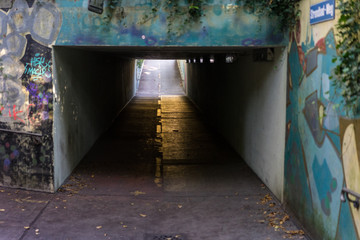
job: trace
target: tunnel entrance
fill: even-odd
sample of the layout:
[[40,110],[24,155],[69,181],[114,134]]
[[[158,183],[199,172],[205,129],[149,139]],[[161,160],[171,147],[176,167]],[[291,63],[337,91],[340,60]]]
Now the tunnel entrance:
[[[208,124],[227,142],[224,146],[230,145],[237,153],[235,158],[241,156],[251,168],[274,193],[278,198],[282,200],[285,136],[286,83],[286,48],[274,48],[272,60],[259,56],[259,50],[239,48],[159,48],[89,47],[54,47],[55,77],[54,144],[55,154],[55,188],[59,187],[82,158],[102,158],[94,149],[88,152],[100,136],[112,134],[106,130],[114,131],[123,130],[124,126],[110,127],[117,121],[124,121],[132,126],[141,118],[147,119],[144,114],[154,111],[158,118],[152,119],[140,124],[145,129],[135,128],[129,132],[137,131],[141,135],[144,131],[153,148],[138,149],[134,145],[129,147],[132,156],[125,154],[127,159],[134,159],[140,151],[154,157],[154,152],[159,143],[156,134],[165,129],[172,129],[170,135],[180,130],[175,128],[159,126],[155,121],[164,120],[171,127],[179,116],[184,125],[201,129],[199,125],[193,123],[194,116],[198,115],[197,110],[190,110],[188,104],[196,107],[207,120]],[[136,59],[186,59],[183,84],[184,90],[172,92],[165,84],[153,85],[153,89],[159,97],[155,99],[153,93],[146,92],[136,78]],[[183,145],[190,146],[198,154],[207,156],[198,161],[205,162],[213,157],[208,155],[208,147],[201,134],[192,141],[187,141],[194,135],[190,132],[180,138]],[[151,162],[126,166],[127,160],[116,168],[120,169],[150,169],[157,176],[158,158]],[[186,155],[186,147],[180,149],[185,156],[177,162],[178,155],[169,147],[168,162],[192,164]],[[143,103],[140,108],[144,110],[142,114],[128,112],[127,109],[137,108],[129,103]],[[107,169],[107,164],[99,166],[103,161],[99,160],[94,166],[105,171],[114,171],[113,167]],[[115,149],[124,143],[125,139],[106,144]],[[137,119],[118,120],[118,114],[133,116]],[[233,157],[225,157],[216,153],[216,158],[234,161]],[[162,107],[167,110],[167,119],[161,119]],[[145,68],[142,74],[146,86],[146,72],[151,72]],[[184,95],[177,99],[166,95]],[[169,144],[177,139],[169,137]],[[119,155],[113,159],[124,159]],[[176,108],[180,112],[170,112]],[[136,133],[130,137],[137,139]],[[174,65],[175,61],[169,63]]]
[[[139,78],[139,82],[136,94],[142,96],[150,96],[173,95],[185,95],[185,85],[184,72],[178,64],[182,64],[175,60],[139,60],[143,64],[141,72],[141,76]],[[137,63],[137,67],[141,66]]]
[[[184,65],[184,85],[177,61],[151,60],[145,59],[140,81],[136,77],[137,62],[133,59],[99,53],[84,53],[87,59],[83,59],[84,50],[62,49],[55,51],[57,78],[60,95],[56,100],[57,122],[55,128],[60,126],[68,132],[62,132],[64,138],[59,138],[55,135],[58,146],[70,150],[65,157],[74,159],[72,154],[80,151],[83,143],[89,143],[92,136],[94,142],[84,154],[80,163],[65,184],[61,186],[60,191],[70,197],[67,201],[79,202],[77,216],[86,216],[91,208],[91,216],[101,216],[102,222],[96,224],[98,233],[103,229],[108,236],[127,239],[153,239],[174,236],[178,239],[195,239],[199,236],[204,239],[248,239],[283,238],[283,232],[274,230],[258,222],[264,218],[264,208],[271,202],[273,210],[280,214],[280,204],[272,199],[269,191],[249,167],[260,163],[257,151],[264,155],[270,154],[271,163],[263,162],[264,171],[272,171],[267,164],[276,164],[275,157],[268,148],[280,143],[276,139],[283,137],[274,124],[274,119],[282,117],[278,112],[274,116],[268,107],[276,107],[276,102],[285,97],[277,90],[282,89],[280,74],[274,70],[274,63],[257,63],[252,61],[251,55],[244,55],[232,63],[214,61],[205,63],[189,60]],[[296,228],[287,220],[286,230]],[[107,228],[115,225],[116,231],[110,233]],[[247,153],[247,163],[239,156]],[[263,207],[258,204],[261,198],[265,202]],[[281,219],[289,216],[282,212]],[[279,65],[281,54],[277,52]],[[80,74],[87,70],[85,77]],[[133,93],[124,97],[127,92]],[[244,153],[240,147],[245,147]]]

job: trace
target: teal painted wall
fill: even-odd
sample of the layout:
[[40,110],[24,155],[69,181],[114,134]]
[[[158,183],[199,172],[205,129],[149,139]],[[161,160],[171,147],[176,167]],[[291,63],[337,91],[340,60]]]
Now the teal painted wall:
[[[151,11],[155,2],[159,2],[163,3],[166,1],[134,0],[131,1],[127,0],[119,1],[115,8],[111,8],[106,6],[104,11],[101,15],[88,11],[87,6],[87,1],[62,0],[56,2],[59,9],[62,13],[62,17],[63,21],[60,33],[56,41],[56,45],[101,45],[144,46],[249,46],[286,45],[287,41],[287,35],[277,29],[277,25],[276,21],[271,21],[263,16],[259,18],[252,13],[247,12],[241,7],[235,5],[235,1],[209,1],[204,6],[204,15],[200,21],[192,21],[184,24],[185,15],[180,16],[174,21],[169,21],[168,16],[172,13],[162,5],[155,17],[149,19],[144,22],[144,15],[152,16]],[[184,1],[179,1],[180,9],[187,9],[184,5]]]
[[289,54],[289,70],[287,102],[285,168],[284,174],[285,178],[284,202],[297,216],[306,228],[311,232],[315,239],[359,239],[360,227],[360,212],[347,202],[343,203],[340,199],[341,188],[346,187],[360,193],[359,135],[360,123],[359,116],[346,116],[341,101],[339,90],[334,88],[329,78],[336,63],[332,62],[333,57],[337,55],[336,49],[335,20],[310,26],[307,14],[311,1],[302,1],[303,14],[296,31],[292,35],[288,50]]

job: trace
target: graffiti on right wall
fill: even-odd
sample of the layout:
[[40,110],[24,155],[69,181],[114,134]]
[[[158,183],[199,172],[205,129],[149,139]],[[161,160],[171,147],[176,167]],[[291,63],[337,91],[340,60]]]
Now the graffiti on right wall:
[[360,150],[360,118],[348,118],[342,107],[339,91],[332,84],[330,77],[336,64],[332,62],[333,57],[337,55],[335,29],[331,29],[326,35],[314,41],[315,29],[311,28],[311,36],[305,42],[301,40],[301,24],[306,24],[303,19],[297,26],[297,31],[290,37],[289,54],[289,70],[288,81],[285,168],[285,188],[284,201],[316,239],[360,239],[360,211],[347,201],[341,202],[340,197],[342,188],[345,187],[360,193],[360,166],[359,162]]

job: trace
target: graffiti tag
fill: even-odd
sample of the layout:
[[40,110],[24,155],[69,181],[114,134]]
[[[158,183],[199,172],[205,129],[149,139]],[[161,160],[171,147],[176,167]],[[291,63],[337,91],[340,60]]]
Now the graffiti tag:
[[31,59],[30,63],[26,63],[25,68],[25,74],[33,75],[33,80],[35,80],[35,81],[40,79],[43,77],[50,78],[52,69],[51,70],[52,62],[51,60],[47,61],[46,61],[44,57],[41,57],[39,53],[35,54],[35,57],[31,58]]

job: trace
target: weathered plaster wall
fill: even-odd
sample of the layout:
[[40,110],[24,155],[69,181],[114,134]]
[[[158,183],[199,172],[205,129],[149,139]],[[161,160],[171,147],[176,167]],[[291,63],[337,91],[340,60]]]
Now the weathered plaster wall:
[[[162,3],[166,1],[140,0],[120,0],[115,8],[106,7],[101,15],[88,11],[87,7],[88,0],[62,0],[56,2],[63,15],[63,24],[56,45],[111,45],[134,46],[228,46],[287,45],[287,35],[277,29],[277,23],[262,16],[260,18],[236,5],[234,0],[218,0],[208,1],[204,6],[205,16],[198,22],[189,21],[184,24],[184,15],[178,15],[172,22],[168,9],[158,7],[156,3]],[[185,8],[184,1],[180,1],[178,9]],[[151,13],[153,8],[159,9],[155,16]],[[144,18],[146,14],[148,18]]]
[[[313,235],[315,239],[360,239],[360,212],[348,203],[341,203],[340,196],[342,187],[346,187],[360,193],[359,136],[358,130],[360,126],[359,116],[350,119],[345,116],[338,90],[334,89],[329,79],[336,64],[331,62],[336,53],[336,37],[334,33],[337,20],[330,21],[310,26],[309,21],[309,6],[320,1],[302,1],[302,15],[296,31],[292,36],[288,50],[289,54],[289,70],[286,127],[285,184],[284,201],[296,214],[305,226]],[[340,13],[336,12],[338,18]]]
[[135,93],[135,60],[124,59],[108,54],[80,50],[72,48],[54,47],[54,56],[56,73],[54,115],[54,149],[55,153],[54,170],[55,189],[57,189],[89,150],[102,133],[106,131],[120,111],[131,99]]
[[232,64],[219,63],[211,64],[187,64],[188,95],[209,118],[215,125],[220,132],[278,198],[282,200],[283,188],[284,155],[285,135],[286,98],[286,58],[287,54],[283,47],[275,50],[275,62],[254,62],[251,50],[239,58],[237,62]]
[[16,0],[11,9],[2,7],[7,7],[8,1],[0,1],[0,9],[0,113],[0,185],[10,186],[48,191],[53,191],[53,144],[52,135],[53,113],[53,87],[51,46],[59,34],[61,23],[61,14],[54,4],[47,2]]

